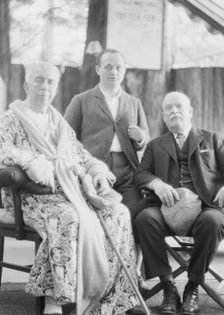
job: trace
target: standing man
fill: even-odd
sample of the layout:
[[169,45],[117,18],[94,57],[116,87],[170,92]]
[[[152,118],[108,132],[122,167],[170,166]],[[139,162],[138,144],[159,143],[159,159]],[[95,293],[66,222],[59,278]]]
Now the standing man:
[[138,188],[148,187],[150,191],[149,202],[145,209],[138,214],[135,220],[135,225],[138,239],[141,245],[147,280],[158,276],[163,283],[164,289],[164,299],[160,309],[160,314],[176,314],[177,309],[180,305],[180,297],[173,279],[171,267],[168,261],[164,237],[175,234],[165,222],[160,206],[167,207],[167,211],[179,201],[180,197],[176,188],[183,187],[198,196],[201,201],[201,211],[195,220],[189,232],[194,238],[194,247],[188,270],[188,282],[184,290],[181,314],[189,315],[199,313],[198,296],[198,285],[204,281],[204,277],[221,241],[224,237],[224,140],[218,133],[192,127],[191,122],[193,111],[189,98],[185,94],[178,92],[170,92],[165,97],[162,106],[162,113],[163,119],[169,131],[165,134],[150,142],[147,146],[140,166],[137,170],[135,180]]
[[125,72],[125,61],[123,56],[119,51],[112,49],[105,49],[99,56],[97,62],[96,71],[100,78],[100,82],[95,88],[75,96],[72,100],[65,113],[65,118],[71,126],[76,132],[78,140],[82,142],[85,148],[94,156],[105,162],[116,176],[116,182],[114,187],[123,197],[123,203],[128,206],[133,216],[135,215],[135,209],[136,205],[141,198],[133,183],[133,178],[134,172],[139,164],[137,151],[143,150],[149,139],[149,133],[146,118],[140,100],[126,93],[121,87]]

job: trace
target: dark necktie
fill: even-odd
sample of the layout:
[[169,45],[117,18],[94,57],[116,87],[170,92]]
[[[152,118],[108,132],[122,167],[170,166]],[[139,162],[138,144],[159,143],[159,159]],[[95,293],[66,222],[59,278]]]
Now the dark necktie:
[[179,148],[182,149],[184,145],[184,143],[186,139],[184,135],[185,134],[177,134],[176,138],[176,142],[177,142]]

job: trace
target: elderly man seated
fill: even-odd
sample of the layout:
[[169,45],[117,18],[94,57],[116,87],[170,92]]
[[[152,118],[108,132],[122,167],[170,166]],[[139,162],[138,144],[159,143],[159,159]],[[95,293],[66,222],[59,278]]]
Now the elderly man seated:
[[[85,313],[99,315],[120,314],[136,305],[136,297],[120,266],[116,255],[102,229],[95,210],[100,211],[131,275],[136,279],[136,253],[128,209],[120,203],[122,197],[111,189],[115,178],[104,163],[91,156],[77,140],[74,132],[61,115],[51,104],[57,90],[60,74],[56,67],[46,62],[37,62],[27,66],[24,86],[28,97],[23,101],[17,100],[9,105],[9,109],[2,115],[0,125],[0,164],[1,168],[11,165],[20,166],[33,181],[51,188],[51,194],[37,195],[21,190],[22,207],[25,223],[35,229],[41,237],[42,241],[35,259],[25,291],[36,296],[45,296],[45,305],[44,314],[62,314],[62,305],[69,303],[76,303],[76,312],[80,315]],[[3,188],[4,206],[8,213],[12,213],[12,196],[8,188]]]
[[[167,94],[162,104],[162,117],[168,128],[167,133],[148,143],[141,164],[137,170],[135,179],[137,185],[140,189],[145,187],[149,189],[148,203],[146,199],[145,208],[136,217],[135,222],[137,237],[141,245],[147,279],[159,276],[164,285],[164,300],[159,309],[160,314],[176,314],[177,310],[181,305],[181,300],[172,275],[172,271],[168,259],[165,241],[165,237],[177,233],[181,233],[180,226],[183,233],[194,237],[194,247],[188,270],[188,281],[183,292],[183,304],[181,308],[181,314],[188,315],[199,313],[198,294],[198,285],[204,281],[205,274],[217,250],[218,246],[224,237],[224,138],[218,133],[193,127],[191,122],[193,111],[190,100],[185,94],[175,91]],[[176,222],[175,214],[180,211],[179,218]],[[173,221],[170,217],[173,212]],[[188,205],[191,200],[191,206]]]

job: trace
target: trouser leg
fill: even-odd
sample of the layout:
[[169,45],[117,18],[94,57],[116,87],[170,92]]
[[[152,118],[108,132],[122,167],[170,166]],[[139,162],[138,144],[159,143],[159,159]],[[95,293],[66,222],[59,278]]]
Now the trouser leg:
[[121,194],[123,198],[122,203],[126,205],[129,208],[132,218],[136,215],[137,207],[138,204],[142,198],[141,194],[139,192],[136,188],[133,182],[134,172],[134,170],[130,163],[124,154],[125,153],[119,152],[111,152],[107,162],[108,165],[116,177],[116,181],[114,185],[114,189],[119,193]]
[[140,193],[135,189],[137,188],[133,185],[129,185],[129,186],[122,187],[118,187],[117,190],[123,197],[122,203],[123,203],[127,206],[130,211],[131,217],[133,218],[137,215],[138,207],[137,207],[139,202],[140,202],[142,197],[141,197]]
[[197,283],[202,283],[204,280],[204,276],[207,271],[209,266],[217,251],[218,246],[224,237],[224,215],[221,211],[214,209],[209,208],[205,208],[199,216],[195,222],[192,230],[192,234],[195,242],[193,251],[191,259],[189,266],[188,273],[189,279]]
[[138,214],[134,221],[135,229],[136,236],[140,243],[142,251],[145,270],[146,278],[148,279],[159,276],[163,276],[170,275],[172,271],[168,259],[166,245],[165,241],[165,237],[173,234],[167,226],[164,220],[161,212],[159,207],[152,207],[143,210]]

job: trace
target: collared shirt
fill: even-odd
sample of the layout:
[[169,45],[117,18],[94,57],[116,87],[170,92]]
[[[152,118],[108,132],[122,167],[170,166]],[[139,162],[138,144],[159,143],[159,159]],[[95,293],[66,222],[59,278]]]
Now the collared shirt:
[[[108,106],[114,121],[115,121],[117,115],[119,104],[120,97],[121,93],[121,89],[120,88],[117,94],[117,95],[112,97],[110,96],[105,92],[100,84],[99,86],[101,91],[103,94],[106,102]],[[115,132],[112,143],[110,150],[110,152],[122,152],[122,149],[118,138],[116,133]]]
[[[187,128],[189,129],[187,129],[182,133],[180,134],[183,134],[185,140],[186,140],[189,134],[192,127],[192,125],[191,125]],[[180,133],[173,133],[175,139],[177,143],[178,143],[178,142],[177,138]]]

